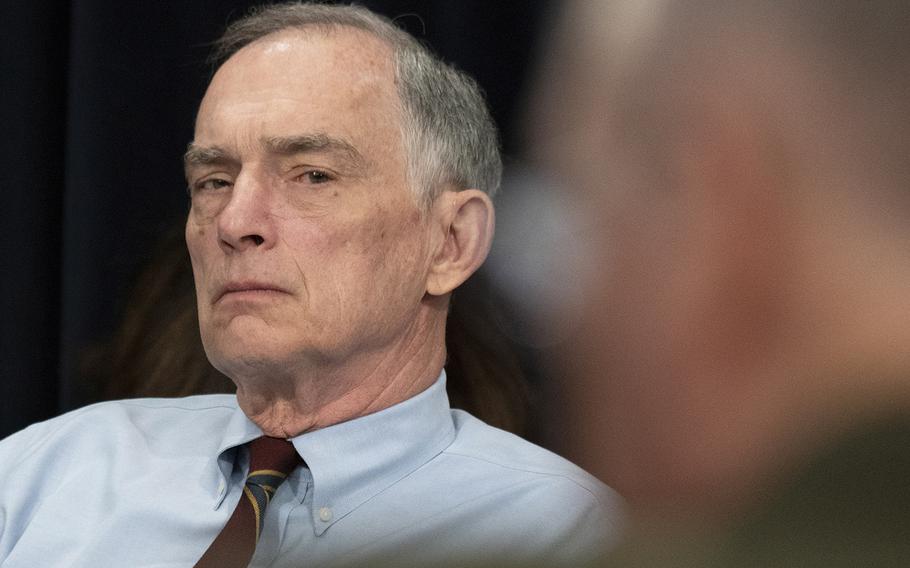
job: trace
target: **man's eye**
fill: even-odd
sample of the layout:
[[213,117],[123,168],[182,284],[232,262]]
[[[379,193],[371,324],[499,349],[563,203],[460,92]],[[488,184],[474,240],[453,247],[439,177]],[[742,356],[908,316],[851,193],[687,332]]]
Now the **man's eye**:
[[326,172],[319,170],[310,170],[305,172],[296,179],[313,184],[320,184],[329,182],[333,179],[331,175]]
[[221,189],[232,185],[229,180],[218,178],[212,178],[195,183],[194,189],[198,191],[209,191]]

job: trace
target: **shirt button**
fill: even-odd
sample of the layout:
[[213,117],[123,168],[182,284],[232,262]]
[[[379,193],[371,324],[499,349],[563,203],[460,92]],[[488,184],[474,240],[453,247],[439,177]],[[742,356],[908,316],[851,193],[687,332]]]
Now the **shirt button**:
[[328,522],[332,520],[333,516],[333,513],[331,509],[327,507],[323,507],[319,509],[319,519],[324,522]]

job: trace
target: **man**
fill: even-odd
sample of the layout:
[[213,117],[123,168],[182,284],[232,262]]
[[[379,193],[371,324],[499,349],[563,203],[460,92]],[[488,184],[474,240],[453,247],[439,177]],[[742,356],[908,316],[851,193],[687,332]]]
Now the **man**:
[[[690,0],[675,2],[635,1],[576,6],[565,41],[576,49],[572,63],[547,75],[547,84],[572,94],[542,126],[550,136],[543,153],[569,172],[595,228],[591,234],[586,311],[569,362],[575,370],[571,417],[576,426],[576,454],[628,498],[644,536],[633,554],[636,565],[755,566],[907,565],[910,463],[910,194],[910,4],[886,1]],[[674,537],[663,540],[652,535],[665,529]]]
[[222,61],[199,108],[194,139],[184,157],[192,202],[185,230],[196,282],[202,338],[210,361],[237,384],[237,394],[109,403],[89,407],[27,429],[0,444],[0,562],[5,566],[112,566],[345,565],[384,560],[394,565],[507,557],[572,562],[589,556],[616,528],[616,497],[600,483],[564,460],[449,407],[445,393],[444,330],[449,294],[478,268],[486,256],[493,233],[492,194],[499,183],[500,165],[495,131],[476,86],[470,79],[430,56],[414,39],[362,8],[295,4],[265,8],[231,26],[219,44]]

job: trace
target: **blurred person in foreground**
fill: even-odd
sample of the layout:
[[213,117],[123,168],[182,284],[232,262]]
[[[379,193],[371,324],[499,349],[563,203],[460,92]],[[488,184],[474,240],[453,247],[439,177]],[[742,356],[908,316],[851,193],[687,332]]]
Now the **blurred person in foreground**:
[[585,305],[566,365],[572,370],[570,413],[575,435],[571,455],[629,499],[641,536],[630,555],[640,564],[747,565],[890,565],[910,559],[910,119],[910,3],[899,1],[659,1],[634,0],[571,5],[566,27],[555,48],[538,109],[541,159],[562,171],[583,207],[579,232],[587,252]]
[[445,324],[450,294],[480,266],[489,250],[494,224],[491,197],[499,184],[501,166],[495,130],[475,82],[443,63],[390,22],[359,7],[304,4],[268,6],[233,24],[219,42],[220,65],[204,96],[185,161],[191,200],[185,234],[194,273],[202,340],[210,362],[238,385],[236,394],[101,403],[28,428],[0,443],[0,562],[6,568],[21,566],[179,566],[422,565],[501,557],[567,564],[583,561],[615,533],[615,496],[603,484],[563,459],[449,406],[445,390]]

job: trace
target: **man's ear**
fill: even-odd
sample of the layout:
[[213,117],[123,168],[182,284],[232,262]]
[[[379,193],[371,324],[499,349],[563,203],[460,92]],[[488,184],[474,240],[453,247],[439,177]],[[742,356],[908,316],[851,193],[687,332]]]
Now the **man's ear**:
[[475,189],[468,189],[459,191],[445,191],[435,201],[433,214],[438,220],[443,239],[437,242],[435,254],[428,272],[426,289],[429,294],[439,296],[451,292],[471,276],[481,265],[488,255],[494,234],[495,216],[492,201],[486,193]]

